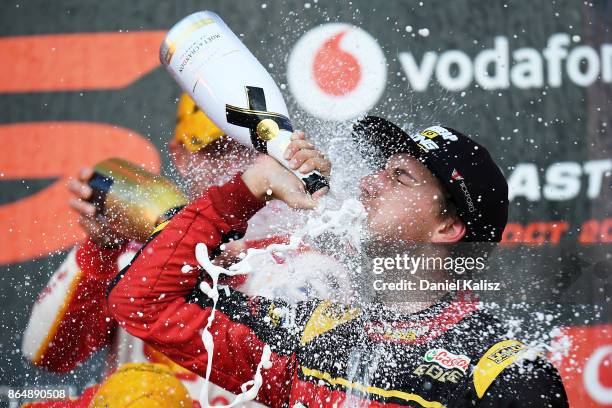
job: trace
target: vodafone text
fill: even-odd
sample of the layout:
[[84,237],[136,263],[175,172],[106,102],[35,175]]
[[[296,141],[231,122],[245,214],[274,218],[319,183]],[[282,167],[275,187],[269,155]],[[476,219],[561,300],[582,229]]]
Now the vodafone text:
[[434,75],[440,86],[451,91],[465,90],[475,81],[477,85],[488,90],[507,89],[512,86],[522,89],[550,87],[554,88],[562,86],[565,73],[570,82],[583,87],[593,84],[598,78],[607,83],[612,83],[612,44],[602,44],[598,49],[588,45],[580,45],[570,48],[571,41],[579,42],[580,38],[576,36],[572,37],[566,33],[556,33],[551,35],[542,50],[528,47],[520,48],[510,51],[508,36],[495,36],[493,47],[482,50],[472,58],[462,50],[449,50],[441,52],[427,51],[419,59],[410,52],[400,52],[399,59],[411,89],[421,92],[426,91]]

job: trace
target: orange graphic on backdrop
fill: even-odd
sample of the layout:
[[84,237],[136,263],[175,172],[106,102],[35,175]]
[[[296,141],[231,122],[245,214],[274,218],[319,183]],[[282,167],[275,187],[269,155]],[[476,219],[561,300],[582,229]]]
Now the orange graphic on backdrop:
[[83,166],[90,166],[109,157],[120,157],[143,165],[150,171],[159,172],[160,159],[156,147],[142,136],[130,130],[112,125],[81,122],[42,122],[4,125],[0,125],[0,140],[7,154],[3,157],[1,169],[2,180],[15,180],[45,178],[58,178],[51,186],[25,198],[0,207],[0,260],[0,264],[23,261],[70,247],[85,237],[78,224],[76,214],[70,211],[67,203],[70,197],[66,186],[70,177],[74,177]]
[[[70,196],[66,188],[67,181],[83,166],[91,166],[103,159],[116,156],[144,165],[151,171],[158,171],[160,162],[158,151],[146,138],[131,130],[107,124],[78,122],[37,122],[0,125],[0,139],[8,154],[4,156],[0,170],[3,180],[17,180],[41,178],[56,178],[55,182],[47,188],[23,199],[0,207],[0,243],[0,264],[24,261],[70,247],[83,238],[83,234],[77,223],[77,216],[68,209],[67,201]],[[4,62],[0,67],[0,93],[45,92],[88,90],[120,89],[130,85],[159,66],[158,50],[165,31],[144,31],[129,33],[85,33],[6,37],[0,39],[0,56]]]
[[3,62],[0,66],[0,93],[6,93],[81,90],[118,89],[125,87],[159,66],[158,50],[165,34],[164,30],[128,33],[88,33],[11,37],[0,38],[0,57]]

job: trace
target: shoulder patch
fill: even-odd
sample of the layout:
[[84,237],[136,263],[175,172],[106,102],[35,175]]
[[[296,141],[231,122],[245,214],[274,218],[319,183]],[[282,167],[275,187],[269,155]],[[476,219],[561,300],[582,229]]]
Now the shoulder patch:
[[509,366],[521,357],[528,349],[527,345],[515,340],[505,340],[497,343],[488,349],[479,361],[474,369],[473,378],[475,389],[478,397],[482,398],[487,389],[505,368]]
[[354,309],[343,305],[335,304],[329,301],[322,301],[316,308],[312,314],[306,325],[300,341],[303,346],[320,335],[331,330],[336,327],[351,320],[352,320],[360,315],[360,309]]

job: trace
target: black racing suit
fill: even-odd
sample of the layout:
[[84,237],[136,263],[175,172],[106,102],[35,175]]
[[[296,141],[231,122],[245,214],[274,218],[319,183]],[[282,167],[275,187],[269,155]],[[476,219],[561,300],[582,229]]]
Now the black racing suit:
[[[503,325],[478,307],[465,293],[449,296],[424,311],[407,316],[381,307],[355,308],[324,301],[312,301],[291,305],[258,297],[249,297],[228,287],[220,292],[217,311],[210,330],[215,344],[211,381],[235,393],[240,392],[240,386],[253,378],[265,344],[272,348],[272,367],[262,371],[263,385],[258,394],[257,401],[276,407],[400,406],[437,408],[448,407],[568,407],[567,400],[561,380],[556,370],[544,357],[533,353],[522,343],[505,337]],[[238,175],[223,187],[214,187],[180,212],[163,228],[158,231],[124,271],[110,284],[109,309],[125,328],[188,369],[204,376],[208,358],[200,335],[211,313],[212,302],[199,288],[200,270],[180,270],[184,264],[197,265],[194,253],[195,244],[203,242],[212,254],[226,237],[236,232],[243,234],[247,219],[264,205],[252,196]]]

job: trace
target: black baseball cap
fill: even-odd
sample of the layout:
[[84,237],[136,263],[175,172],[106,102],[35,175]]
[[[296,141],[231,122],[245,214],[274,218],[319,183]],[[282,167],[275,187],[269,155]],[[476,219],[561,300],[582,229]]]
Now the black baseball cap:
[[499,242],[507,222],[508,214],[508,185],[501,171],[485,148],[467,136],[451,128],[443,126],[431,126],[419,132],[410,135],[388,120],[374,116],[366,116],[356,122],[353,128],[353,136],[363,157],[379,168],[383,168],[388,158],[397,153],[408,153],[421,161],[448,190],[457,209],[457,215],[466,224],[466,233],[462,241],[471,242]]

